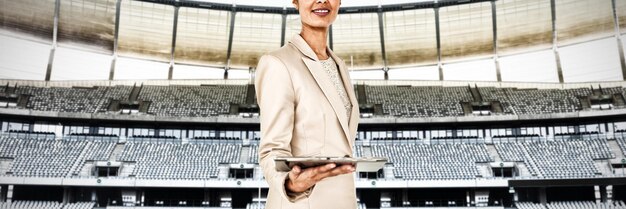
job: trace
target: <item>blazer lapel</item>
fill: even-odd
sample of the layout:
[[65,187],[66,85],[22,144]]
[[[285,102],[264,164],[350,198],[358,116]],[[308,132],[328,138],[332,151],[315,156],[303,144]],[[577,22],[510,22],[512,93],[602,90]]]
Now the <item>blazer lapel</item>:
[[[334,85],[319,62],[317,56],[300,35],[297,34],[293,36],[290,42],[301,52],[306,56],[301,58],[313,76],[316,82],[333,108],[335,115],[338,119],[345,135],[348,140],[350,145],[352,146],[351,134],[347,118],[346,117],[347,114],[342,101]],[[334,56],[333,58],[341,68],[342,64],[339,63],[339,59]],[[354,107],[352,113],[350,114],[351,118],[354,113]],[[343,70],[339,69],[340,73]],[[345,78],[343,78],[345,83],[346,85]],[[341,75],[345,77],[343,73]]]
[[336,115],[349,142],[350,137],[349,126],[346,116],[347,114],[345,108],[341,99],[339,96],[335,87],[326,73],[321,64],[313,60],[303,57],[303,61],[315,79],[318,85],[331,105]]
[[356,131],[358,124],[359,115],[358,102],[356,98],[353,86],[350,79],[349,80],[349,75],[348,70],[345,64],[335,53],[328,49],[330,55],[337,63],[338,67],[343,83],[352,106],[350,116],[349,125],[348,125],[350,133],[355,133],[355,136],[348,135],[348,138],[351,144],[356,135]]

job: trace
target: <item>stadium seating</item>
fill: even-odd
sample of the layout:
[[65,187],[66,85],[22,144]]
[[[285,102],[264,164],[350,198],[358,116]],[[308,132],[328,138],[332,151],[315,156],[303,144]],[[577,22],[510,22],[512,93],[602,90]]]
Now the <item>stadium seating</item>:
[[121,155],[120,160],[125,161],[134,161],[137,163],[132,175],[138,178],[155,179],[205,179],[217,177],[218,171],[218,164],[223,163],[238,163],[241,152],[242,143],[215,143],[209,144],[195,143],[177,143],[127,142]]
[[603,203],[598,203],[590,201],[560,201],[558,202],[551,202],[546,204],[545,206],[539,203],[525,202],[517,202],[515,206],[519,209],[621,209],[626,208],[626,204],[621,201],[617,201],[610,203],[605,202]]
[[247,90],[247,86],[243,85],[212,85],[208,86],[143,86],[141,93],[139,95],[138,99],[142,100],[153,101],[147,112],[160,116],[170,116],[203,117],[216,116],[229,113],[231,103],[237,104],[241,104],[245,103],[245,98]]
[[[461,102],[476,102],[469,87],[463,86],[451,87],[431,86],[364,85],[364,92],[366,104],[381,104],[383,117],[406,117],[410,118],[431,117],[454,117],[466,115]],[[231,104],[245,104],[248,89],[246,85],[223,85],[189,86],[180,85],[162,86],[144,85],[137,96],[138,101],[151,101],[147,112],[158,116],[175,117],[208,117],[225,116],[229,114]],[[129,101],[133,86],[96,86],[92,88],[34,87],[28,86],[17,86],[15,94],[31,95],[27,105],[28,109],[43,111],[90,113],[106,112],[111,100]],[[502,114],[526,115],[533,114],[567,113],[579,111],[583,108],[578,98],[592,95],[592,88],[560,89],[528,89],[485,87],[478,87],[483,102],[499,101],[502,106]],[[606,94],[621,94],[626,97],[626,88],[618,87],[601,89]]]
[[365,89],[367,97],[367,103],[374,104],[383,104],[383,114],[398,117],[434,117],[457,116],[465,115],[460,102],[468,102],[473,100],[471,95],[467,87],[442,87],[428,86],[422,87],[400,86],[371,86],[367,85]]
[[420,180],[425,179],[438,180],[461,179],[472,179],[479,175],[479,171],[475,164],[478,162],[489,162],[493,161],[489,156],[484,144],[464,144],[460,143],[454,144],[439,144],[435,145],[417,144],[395,144],[373,143],[371,146],[372,155],[377,156],[387,156],[389,160],[394,166],[394,176],[406,179],[416,179]]
[[265,204],[263,201],[262,203],[256,202],[251,202],[253,203],[248,203],[246,207],[246,209],[263,209],[265,208]]
[[503,107],[505,114],[525,115],[530,114],[541,114],[558,113],[573,112],[581,110],[582,108],[578,97],[589,96],[592,90],[588,88],[568,89],[525,89],[503,88],[483,87],[479,89],[484,101],[500,101]]
[[259,163],[259,154],[258,150],[259,148],[258,144],[251,144],[250,146],[249,153],[248,158],[249,156],[248,163]]
[[548,141],[519,142],[495,143],[496,149],[503,160],[511,162],[524,162],[533,175],[539,175],[545,178],[576,178],[593,177],[599,172],[594,165],[593,160],[614,158],[614,154],[610,152],[608,145],[605,139],[593,139],[591,140]]
[[84,141],[48,140],[34,139],[21,139],[9,137],[0,137],[0,157],[13,158],[12,165],[9,170],[12,175],[21,176],[56,177],[65,177],[72,174],[77,174],[82,165],[89,160],[104,161],[108,159],[116,143]]
[[[120,144],[116,142],[77,140],[53,140],[22,138],[2,136],[0,140],[0,158],[12,159],[4,175],[43,177],[69,177],[79,175],[84,165],[90,161],[108,161],[112,156],[116,145],[122,145],[117,161],[131,162],[135,165],[128,171],[132,177],[147,179],[202,179],[217,178],[219,171],[219,164],[228,164],[239,163],[243,147],[242,140],[194,140],[184,143],[180,141],[130,141]],[[484,143],[475,143],[459,142],[435,144],[426,144],[421,141],[409,140],[381,140],[369,142],[367,155],[378,156],[387,156],[394,167],[394,174],[397,178],[423,180],[440,180],[473,179],[482,174],[475,163],[494,162]],[[586,140],[536,141],[495,143],[496,151],[503,161],[524,163],[531,174],[539,178],[580,178],[595,177],[600,173],[594,164],[594,160],[613,159],[616,155],[611,152],[606,139],[584,139]],[[258,143],[250,143],[247,151],[247,163],[258,163]],[[358,140],[354,148],[354,156],[359,157],[364,156],[364,145]],[[619,137],[617,140],[623,152],[626,139]]]
[[85,88],[42,87],[18,86],[16,90],[16,94],[31,95],[26,108],[42,111],[69,112],[87,113],[106,112],[108,103],[110,99],[122,99],[128,96],[132,87],[128,86],[101,87]]
[[615,138],[624,155],[626,155],[626,138],[622,137],[617,137]]
[[57,209],[92,209],[95,204],[91,202],[85,202],[69,203],[65,204],[53,201],[15,201],[10,203],[4,202],[0,202],[0,209]]

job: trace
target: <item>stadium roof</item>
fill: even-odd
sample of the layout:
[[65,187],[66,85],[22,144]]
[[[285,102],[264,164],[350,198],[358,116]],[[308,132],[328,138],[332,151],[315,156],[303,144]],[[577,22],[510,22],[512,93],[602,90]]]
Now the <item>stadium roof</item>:
[[[270,1],[240,0],[137,0],[140,1],[171,5],[175,5],[187,7],[206,8],[216,10],[233,10],[247,12],[276,13],[297,14],[297,12],[289,0]],[[377,0],[342,0],[342,5],[339,13],[357,13],[395,11],[408,10],[422,8],[444,7],[446,6],[473,3],[489,1],[496,1],[494,0],[407,0]]]

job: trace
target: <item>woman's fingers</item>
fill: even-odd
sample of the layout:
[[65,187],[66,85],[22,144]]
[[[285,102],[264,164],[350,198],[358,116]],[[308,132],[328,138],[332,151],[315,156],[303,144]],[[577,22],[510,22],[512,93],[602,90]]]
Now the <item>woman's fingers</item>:
[[294,166],[289,173],[289,177],[292,188],[289,190],[296,191],[305,190],[314,185],[325,178],[339,175],[351,173],[355,171],[354,165],[343,165],[338,167],[336,164],[331,163],[326,165],[320,166],[314,168],[302,169],[298,166]]
[[339,175],[351,173],[355,171],[355,167],[352,165],[342,165],[344,166],[337,167],[333,169],[330,169],[325,172],[321,173],[317,173],[317,175],[315,176],[315,180],[316,179],[319,181],[325,178]]

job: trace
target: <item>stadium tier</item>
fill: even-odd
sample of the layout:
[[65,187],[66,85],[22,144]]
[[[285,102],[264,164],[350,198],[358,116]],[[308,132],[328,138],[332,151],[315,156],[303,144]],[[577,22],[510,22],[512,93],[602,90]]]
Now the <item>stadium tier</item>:
[[0,202],[0,209],[92,209],[95,204],[91,202],[64,203],[62,203],[51,201],[14,201],[16,202],[8,203],[4,202]]
[[[58,177],[65,178],[94,176],[93,170],[96,162],[120,162],[118,174],[122,177],[144,179],[194,180],[228,178],[220,175],[219,165],[242,164],[258,164],[258,147],[256,143],[243,144],[241,140],[218,140],[208,141],[198,140],[186,142],[176,141],[134,141],[120,142],[77,140],[55,140],[7,137],[0,137],[0,158],[9,162],[9,166],[2,171],[2,176],[48,177]],[[411,180],[465,180],[496,177],[493,170],[499,168],[488,164],[502,162],[521,163],[529,172],[519,172],[516,177],[544,179],[585,178],[610,177],[615,174],[604,170],[608,169],[594,163],[614,159],[623,153],[612,153],[608,140],[601,138],[557,141],[537,141],[494,143],[474,142],[458,142],[439,144],[426,144],[419,140],[373,140],[367,145],[360,141],[355,146],[355,156],[388,156],[393,176],[385,176],[384,179]],[[621,147],[615,149],[626,153],[623,136],[614,139]],[[494,147],[496,153],[490,153],[488,146]]]
[[518,202],[516,205],[518,209],[617,209],[626,208],[626,204],[622,201],[618,201],[611,203],[599,203],[587,201],[564,201],[560,202],[552,202],[545,205],[539,203],[525,202]]
[[[559,89],[528,89],[485,87],[470,87],[414,86],[396,85],[392,86],[366,85],[361,89],[357,84],[356,94],[366,98],[359,99],[363,107],[373,106],[374,117],[421,118],[456,117],[479,114],[484,116],[484,110],[489,115],[534,115],[578,112],[593,109],[619,109],[625,107],[626,89],[622,87],[617,87],[597,89],[589,88]],[[181,85],[161,86],[143,85],[141,86],[101,86],[78,88],[17,86],[12,94],[25,105],[16,104],[4,107],[42,111],[88,113],[135,113],[167,117],[194,117],[201,118],[226,116],[239,114],[238,108],[253,105],[256,100],[247,85],[216,85],[188,86]],[[10,94],[0,88],[0,93]]]

